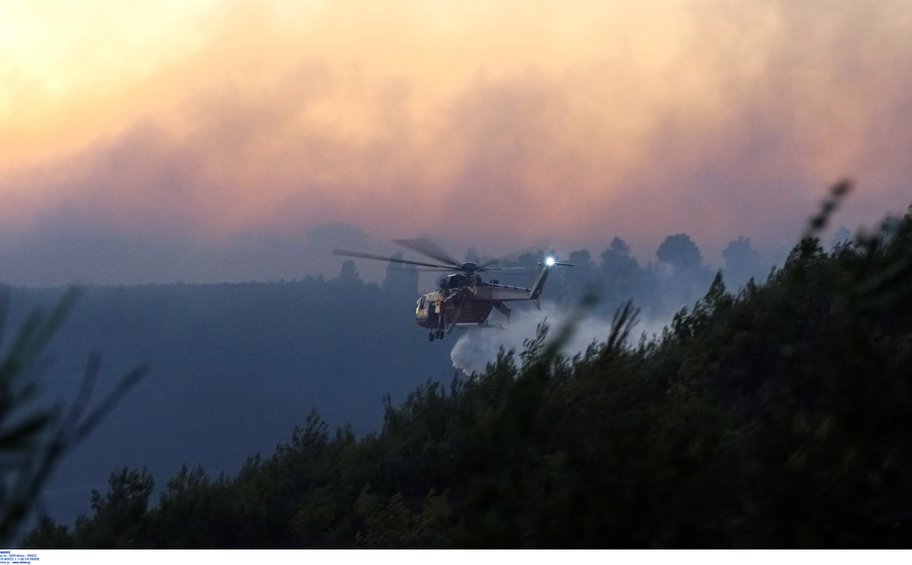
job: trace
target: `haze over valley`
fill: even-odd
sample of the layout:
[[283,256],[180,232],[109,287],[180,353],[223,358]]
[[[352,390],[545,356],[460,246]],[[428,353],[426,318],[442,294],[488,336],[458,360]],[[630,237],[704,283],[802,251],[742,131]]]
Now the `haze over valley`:
[[[567,0],[558,4],[524,0],[284,0],[86,1],[14,0],[0,3],[0,458],[0,472],[0,546],[26,517],[51,516],[23,539],[39,547],[752,547],[908,546],[912,534],[909,385],[911,302],[912,11],[905,0]],[[490,327],[434,334],[416,324],[416,302],[444,273],[365,259],[365,255],[422,259],[392,240],[425,237],[473,267],[497,256],[523,273],[480,271],[485,279],[527,288],[548,255],[573,265],[551,271],[539,308],[519,303],[507,321],[497,301]],[[77,408],[114,407],[47,477],[39,456],[60,453],[53,431],[79,420],[60,416],[74,401]],[[135,366],[147,367],[143,377],[116,406],[102,400]],[[60,327],[43,316],[75,285],[82,293]],[[91,377],[94,351],[103,355],[97,383]]]

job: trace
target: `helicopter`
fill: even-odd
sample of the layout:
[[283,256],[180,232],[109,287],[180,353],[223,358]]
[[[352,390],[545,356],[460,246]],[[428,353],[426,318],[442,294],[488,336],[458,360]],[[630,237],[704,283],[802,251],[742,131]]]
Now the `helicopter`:
[[418,326],[427,329],[429,341],[442,339],[456,327],[501,327],[488,325],[488,319],[494,308],[509,320],[511,309],[504,303],[512,301],[530,301],[540,309],[540,297],[550,271],[557,266],[571,266],[573,264],[559,261],[552,255],[547,255],[540,264],[541,270],[530,288],[502,284],[497,280],[483,281],[479,273],[518,270],[527,270],[526,267],[497,267],[505,259],[495,259],[480,264],[473,261],[459,262],[430,240],[419,238],[415,239],[394,239],[395,243],[429,257],[437,262],[416,261],[361,252],[336,249],[332,252],[337,255],[411,265],[434,271],[445,271],[450,273],[439,279],[437,290],[425,293],[418,299],[415,313]]

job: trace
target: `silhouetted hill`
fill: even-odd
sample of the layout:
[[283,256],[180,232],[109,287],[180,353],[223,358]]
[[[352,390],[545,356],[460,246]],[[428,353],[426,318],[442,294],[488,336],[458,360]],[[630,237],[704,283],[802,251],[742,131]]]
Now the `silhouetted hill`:
[[[171,476],[181,464],[201,465],[209,472],[235,473],[246,455],[269,452],[313,408],[332,426],[350,425],[358,435],[380,429],[383,397],[401,400],[420,383],[450,380],[453,371],[449,353],[452,340],[431,345],[414,323],[413,304],[418,292],[418,272],[392,265],[381,285],[366,284],[358,278],[356,264],[347,261],[337,279],[310,278],[286,283],[180,284],[88,287],[49,349],[45,384],[52,397],[68,399],[76,392],[90,350],[100,351],[105,357],[97,398],[114,386],[116,378],[143,361],[151,366],[147,378],[87,440],[67,457],[46,490],[44,499],[50,513],[69,520],[85,510],[90,491],[103,487],[108,472],[121,466],[146,467],[158,478]],[[676,235],[693,257],[679,261],[680,250],[665,244],[658,263],[639,264],[624,241],[616,236],[597,262],[585,248],[568,254],[574,269],[554,272],[544,297],[568,313],[584,294],[594,292],[600,298],[593,316],[608,318],[621,303],[632,299],[651,320],[668,320],[674,311],[698,298],[712,279],[712,271],[700,261],[700,252],[685,234]],[[9,328],[16,328],[34,308],[51,306],[65,289],[12,288]],[[756,275],[764,269],[757,261],[743,261],[738,276]],[[534,264],[541,256],[528,255],[525,264]],[[742,239],[740,248],[750,250],[749,240]]]
[[845,187],[839,189],[779,270],[734,294],[718,275],[700,301],[676,314],[668,330],[655,342],[628,343],[636,311],[628,305],[618,311],[606,341],[569,360],[557,354],[567,328],[543,328],[526,344],[519,364],[505,352],[483,374],[420,386],[403,402],[386,404],[381,432],[360,437],[343,427],[334,434],[316,412],[308,415],[270,456],[248,458],[236,476],[226,477],[185,466],[166,483],[158,505],[151,498],[154,480],[147,470],[122,468],[93,499],[94,515],[69,528],[48,520],[25,541],[29,547],[594,547],[909,547],[912,543],[912,399],[908,369],[912,361],[912,212],[899,222],[886,222],[879,233],[825,251],[815,238]]
[[[413,303],[389,289],[355,280],[306,279],[294,282],[197,285],[185,284],[88,288],[48,349],[48,367],[40,381],[51,397],[63,398],[74,392],[91,349],[105,354],[97,398],[114,385],[116,378],[143,361],[149,361],[150,373],[85,442],[64,460],[43,497],[52,515],[72,518],[87,511],[90,490],[103,487],[109,472],[124,465],[146,467],[158,477],[172,476],[182,464],[201,465],[210,472],[235,473],[246,457],[257,452],[270,453],[314,408],[334,426],[349,425],[359,434],[377,430],[382,422],[384,396],[400,401],[420,383],[453,376],[448,348],[431,346],[414,322]],[[25,314],[37,307],[51,305],[63,290],[12,289],[10,327],[18,327]]]

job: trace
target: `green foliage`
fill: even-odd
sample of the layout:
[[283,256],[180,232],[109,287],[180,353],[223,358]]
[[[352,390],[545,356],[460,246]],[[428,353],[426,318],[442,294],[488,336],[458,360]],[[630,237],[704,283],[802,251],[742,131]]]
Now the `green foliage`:
[[104,496],[97,490],[92,490],[91,505],[95,513],[92,520],[83,519],[78,522],[75,532],[77,547],[113,548],[129,548],[135,545],[134,539],[137,534],[141,519],[147,511],[149,498],[154,488],[154,481],[150,474],[144,469],[140,471],[124,468],[120,472],[112,473],[109,479],[109,490]]
[[[119,474],[108,495],[93,500],[94,516],[80,521],[73,530],[47,521],[29,539],[44,547],[528,547],[908,547],[912,538],[912,251],[912,214],[826,253],[816,239],[848,189],[837,187],[785,264],[762,283],[750,283],[733,295],[719,273],[701,300],[679,312],[659,340],[629,344],[638,311],[629,302],[618,310],[606,340],[570,360],[557,354],[574,327],[541,327],[525,344],[518,367],[511,352],[502,352],[482,375],[455,379],[447,386],[429,381],[396,407],[387,398],[383,431],[360,439],[344,428],[332,435],[314,412],[270,458],[252,458],[236,477],[212,480],[201,470],[184,469],[169,483],[158,507],[145,507],[147,478],[138,472]],[[105,529],[119,515],[117,528]]]

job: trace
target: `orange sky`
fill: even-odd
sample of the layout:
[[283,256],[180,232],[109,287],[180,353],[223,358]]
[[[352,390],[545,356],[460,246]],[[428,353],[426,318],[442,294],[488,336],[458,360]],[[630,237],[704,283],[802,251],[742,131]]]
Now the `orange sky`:
[[[903,212],[912,196],[912,9],[905,0],[518,1],[377,0],[140,2],[11,0],[0,5],[0,257],[7,266],[0,280],[37,284],[44,282],[295,277],[308,271],[289,259],[286,268],[269,268],[269,242],[304,240],[322,225],[340,222],[363,229],[373,250],[387,251],[386,239],[427,234],[460,252],[470,244],[493,254],[542,242],[570,250],[587,245],[596,255],[617,234],[627,239],[644,262],[668,233],[688,232],[714,263],[726,242],[742,234],[765,246],[789,245],[830,183],[847,174],[859,183],[840,220],[849,225],[877,222],[886,212]],[[257,264],[179,270],[167,256],[178,248],[219,249],[228,264],[232,246],[253,247],[262,242]],[[152,259],[131,261],[127,247],[106,257],[98,241],[139,241]]]

